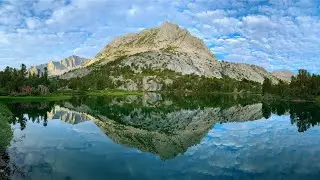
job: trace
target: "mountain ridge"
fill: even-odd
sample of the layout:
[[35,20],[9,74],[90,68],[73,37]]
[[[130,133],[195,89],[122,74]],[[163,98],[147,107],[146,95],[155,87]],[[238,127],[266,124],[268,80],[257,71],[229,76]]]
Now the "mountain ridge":
[[[58,76],[62,79],[70,79],[78,77],[83,77],[100,68],[116,60],[121,59],[121,62],[116,66],[123,67],[128,67],[135,73],[141,73],[143,69],[160,70],[169,70],[186,75],[195,75],[220,79],[226,77],[239,81],[248,80],[262,84],[265,78],[269,78],[274,83],[278,83],[282,78],[273,74],[262,67],[243,63],[238,63],[219,61],[201,39],[193,36],[185,29],[180,28],[177,24],[167,22],[163,22],[161,26],[143,30],[137,33],[133,33],[117,37],[105,46],[94,58],[86,59],[75,56],[71,56],[68,58],[76,57],[82,59],[77,65],[70,68],[62,65],[62,61],[39,65],[36,67],[42,69],[48,66],[49,75],[54,76]],[[35,72],[37,68],[33,67],[29,70]],[[62,66],[65,68],[60,68]]]
[[[220,61],[211,53],[209,49],[201,39],[193,36],[185,29],[180,28],[178,25],[164,21],[161,26],[149,29],[146,29],[138,33],[117,37],[102,49],[103,50],[93,58],[85,65],[81,68],[60,76],[63,79],[68,79],[76,77],[82,77],[87,75],[93,70],[109,63],[121,57],[125,57],[120,65],[121,66],[128,66],[135,72],[139,72],[143,69],[150,68],[156,70],[163,70],[167,69],[176,72],[184,74],[182,75],[194,74],[199,76],[212,77],[220,79],[224,77],[228,77],[240,81],[245,79],[251,81],[258,82],[262,84],[265,78],[271,79],[273,83],[277,83],[278,79],[262,67],[258,66],[241,63],[236,63]],[[138,66],[138,70],[134,68]]]
[[44,68],[47,67],[49,76],[58,76],[62,74],[77,68],[79,68],[85,65],[89,60],[85,58],[80,57],[75,55],[73,55],[58,61],[50,61],[50,62],[34,66],[31,66],[28,71],[33,74],[37,74],[39,68],[40,72],[44,72]]
[[290,82],[293,75],[294,76],[296,75],[290,71],[286,70],[280,70],[278,71],[274,71],[273,70],[272,75],[278,78],[283,81],[288,82]]
[[[201,39],[193,36],[185,29],[180,28],[177,24],[167,22],[163,22],[161,26],[149,29],[145,29],[137,33],[133,33],[122,36],[117,37],[104,47],[102,51],[87,64],[87,66],[95,62],[102,60],[111,59],[120,54],[121,55],[133,55],[139,53],[150,51],[155,51],[164,50],[171,47],[173,49],[175,49],[180,52],[191,53],[197,53],[202,55],[200,56],[205,56],[211,60],[216,60],[216,59]],[[190,50],[193,50],[197,52],[190,52]]]

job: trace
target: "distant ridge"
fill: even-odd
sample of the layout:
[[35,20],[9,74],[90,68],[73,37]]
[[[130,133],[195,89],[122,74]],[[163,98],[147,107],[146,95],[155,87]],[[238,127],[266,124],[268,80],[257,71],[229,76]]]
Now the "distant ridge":
[[292,76],[295,76],[295,74],[289,71],[285,70],[281,70],[277,71],[273,71],[272,74],[274,76],[277,78],[278,78],[284,81],[289,82],[291,81]]
[[65,58],[60,61],[52,61],[48,63],[44,64],[41,64],[36,66],[32,66],[29,70],[29,72],[36,74],[38,73],[38,69],[41,71],[39,72],[43,72],[45,67],[49,68],[48,69],[48,75],[51,76],[57,76],[69,71],[83,66],[90,61],[88,59],[73,55],[72,56]]

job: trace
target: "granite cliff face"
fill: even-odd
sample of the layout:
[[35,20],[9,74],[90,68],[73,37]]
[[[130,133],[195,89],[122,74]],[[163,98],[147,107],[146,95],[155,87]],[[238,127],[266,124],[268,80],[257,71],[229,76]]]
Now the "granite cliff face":
[[135,34],[130,34],[116,38],[103,49],[89,64],[94,62],[101,61],[106,61],[111,60],[115,57],[119,56],[128,55],[128,56],[143,52],[154,51],[175,51],[192,55],[197,55],[201,57],[201,60],[209,60],[214,61],[216,60],[210,51],[205,45],[202,40],[193,36],[185,29],[181,29],[178,25],[166,22],[165,22],[159,27],[144,30],[139,33]]
[[279,81],[274,76],[263,68],[257,66],[239,63],[219,62],[206,46],[203,41],[198,38],[193,36],[186,30],[181,28],[175,24],[165,22],[159,27],[144,30],[136,34],[130,34],[117,38],[110,43],[94,58],[89,61],[85,66],[87,68],[83,68],[65,74],[60,78],[67,79],[75,77],[81,77],[86,75],[92,71],[117,59],[123,57],[120,66],[129,66],[133,71],[138,72],[142,69],[149,68],[156,70],[168,69],[185,75],[190,74],[195,74],[201,76],[221,78],[226,76],[237,80],[241,80],[245,79],[257,82],[262,83],[266,76],[276,83]]
[[57,76],[67,72],[81,67],[87,63],[89,62],[89,60],[78,56],[73,55],[73,56],[68,57],[60,61],[52,61],[46,64],[42,64],[37,66],[34,66],[29,69],[30,72],[36,74],[38,73],[38,69],[41,71],[39,72],[44,72],[44,68],[47,67],[49,76]]

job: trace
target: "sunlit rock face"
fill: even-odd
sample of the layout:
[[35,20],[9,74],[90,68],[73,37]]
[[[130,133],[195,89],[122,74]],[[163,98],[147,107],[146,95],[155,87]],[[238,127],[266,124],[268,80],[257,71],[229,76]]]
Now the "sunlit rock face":
[[181,28],[177,25],[169,22],[164,22],[160,27],[156,27],[151,29],[147,29],[140,32],[136,34],[130,34],[116,38],[103,49],[92,61],[93,62],[109,60],[109,58],[119,55],[133,55],[139,53],[151,51],[157,51],[162,50],[183,52],[187,54],[198,54],[199,56],[213,61],[216,60],[210,51],[205,45],[202,40],[193,36],[186,30]]
[[[264,78],[269,78],[275,83],[279,81],[262,67],[241,63],[235,63],[219,62],[202,40],[193,36],[186,30],[173,23],[165,22],[161,26],[150,29],[146,29],[138,33],[121,36],[112,41],[95,57],[90,60],[85,66],[87,68],[82,68],[62,75],[61,78],[68,79],[75,77],[82,77],[87,75],[92,70],[115,60],[120,57],[124,57],[119,66],[129,66],[135,73],[139,73],[143,69],[149,68],[153,70],[163,70],[167,69],[184,75],[193,74],[201,76],[218,78],[229,77],[240,81],[245,79],[261,83],[263,83]],[[158,84],[156,79],[148,81],[144,78],[144,83],[143,90],[154,91],[160,89],[162,84]],[[121,89],[130,90],[136,89],[134,82],[128,81],[128,86]]]
[[29,70],[32,74],[37,74],[39,68],[40,72],[44,72],[44,68],[47,67],[49,76],[55,76],[60,75],[66,72],[70,71],[74,69],[79,68],[86,64],[90,60],[77,56],[73,55],[73,56],[68,57],[60,61],[52,61],[46,64],[43,64],[31,67]]

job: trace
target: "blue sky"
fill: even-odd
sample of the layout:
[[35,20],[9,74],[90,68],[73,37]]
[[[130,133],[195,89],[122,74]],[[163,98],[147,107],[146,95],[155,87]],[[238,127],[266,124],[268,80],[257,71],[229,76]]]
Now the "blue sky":
[[116,36],[160,25],[164,21],[174,22],[187,29],[194,35],[204,40],[214,54],[221,60],[246,63],[259,65],[271,70],[285,69],[295,71],[301,67],[315,73],[320,73],[320,1],[315,0],[188,0],[66,0],[11,0],[7,1],[0,1],[0,69],[8,65],[18,67],[22,62],[29,66],[55,60],[59,60],[73,54],[89,58],[94,56],[109,42]]

